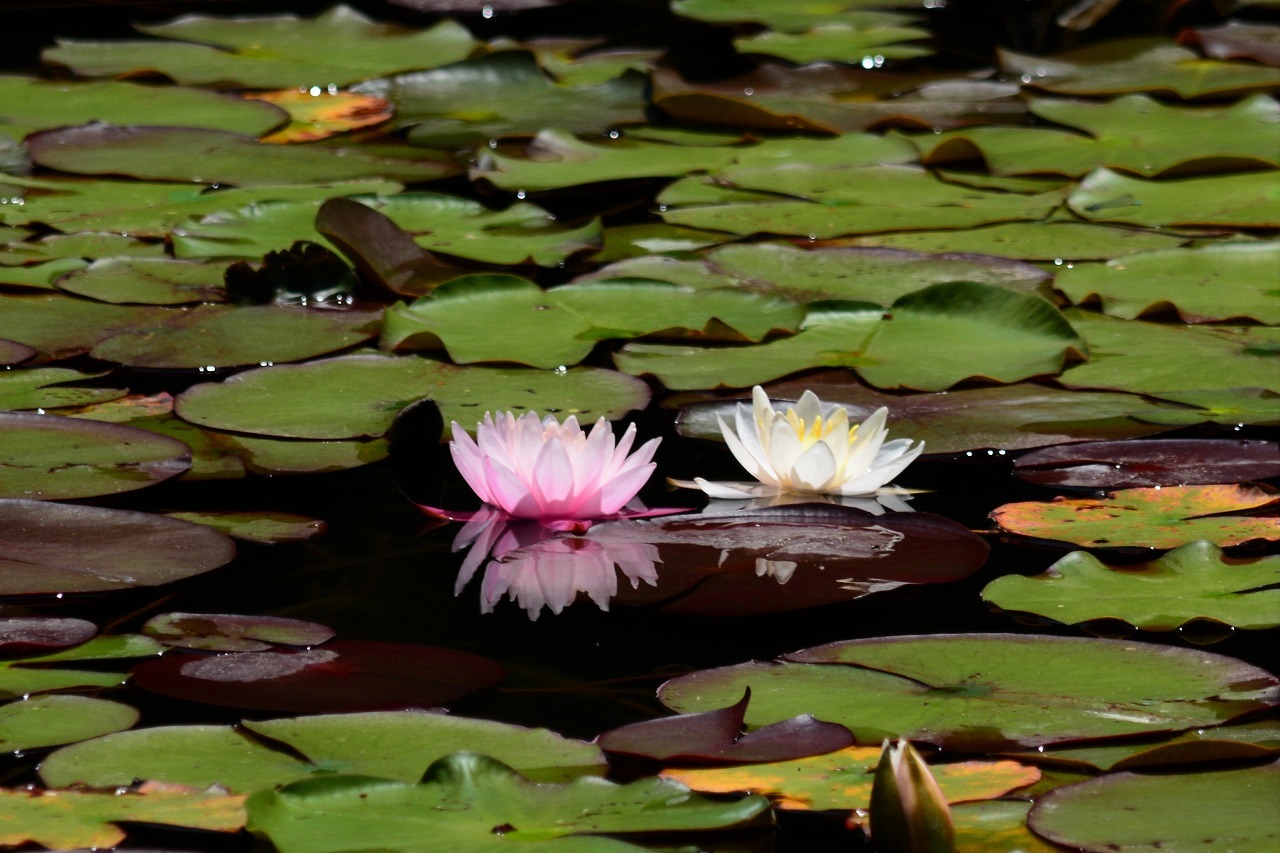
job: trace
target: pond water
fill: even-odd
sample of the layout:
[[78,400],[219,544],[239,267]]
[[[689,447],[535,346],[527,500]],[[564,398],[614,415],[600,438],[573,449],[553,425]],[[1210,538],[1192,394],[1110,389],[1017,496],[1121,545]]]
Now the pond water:
[[[1275,15],[1263,9],[1228,26],[1211,10],[1131,3],[1093,25],[971,3],[847,3],[823,12],[776,2],[577,3],[516,13],[499,0],[450,20],[363,3],[365,13],[412,28],[389,33],[317,4],[290,4],[303,17],[219,33],[217,20],[146,29],[165,49],[92,47],[180,11],[243,13],[237,4],[83,9],[80,19],[30,15],[25,44],[59,48],[9,59],[21,74],[77,81],[64,87],[0,77],[0,383],[0,625],[8,638],[23,617],[83,618],[107,638],[136,634],[162,613],[288,617],[332,628],[334,640],[281,641],[233,660],[149,647],[76,655],[80,640],[6,639],[13,660],[67,646],[60,664],[92,675],[46,688],[12,665],[0,673],[12,709],[42,695],[105,698],[137,709],[138,719],[92,731],[105,709],[67,718],[86,733],[49,738],[39,722],[0,718],[6,790],[112,789],[150,778],[249,794],[250,836],[128,826],[125,846],[188,849],[360,849],[289,834],[268,797],[290,774],[241,784],[229,753],[126,739],[159,726],[231,726],[316,713],[428,707],[587,741],[627,724],[731,705],[749,685],[748,729],[806,713],[848,726],[861,747],[910,736],[937,766],[1018,755],[1028,776],[962,798],[959,850],[1104,849],[1113,842],[1178,846],[1208,835],[1212,849],[1274,850],[1275,820],[1225,807],[1277,792],[1276,573],[1280,419],[1277,200]],[[466,515],[479,507],[444,446],[440,413],[469,427],[490,409],[602,415],[661,442],[641,502],[690,514],[530,534],[493,564],[456,546],[463,528],[414,504]],[[729,512],[665,479],[746,480],[714,425],[758,383],[783,402],[811,387],[859,421],[887,405],[889,437],[926,441],[925,454],[894,481],[913,492],[843,510],[817,501]],[[751,815],[598,830],[644,845],[643,829],[686,830],[676,841],[714,850],[811,850],[872,844],[844,821],[865,797],[794,811],[777,791]],[[173,546],[181,531],[125,526],[173,513],[289,513],[315,536],[271,544],[239,538],[235,555],[170,583],[83,584],[116,547],[126,576],[152,560],[197,561],[223,545]],[[321,778],[386,765],[407,743],[376,743],[358,723],[317,743],[238,729]],[[61,819],[0,802],[0,843],[72,847],[118,843],[101,825],[130,816],[86,804]],[[254,142],[288,117],[259,101],[215,99],[208,93],[297,89],[308,99],[364,97],[322,116],[279,102],[327,139]],[[1032,449],[1097,440],[1123,443],[1074,454],[1080,484],[1036,485],[1013,462]],[[1186,791],[1219,805],[1185,826],[1169,824],[1187,806],[1113,765],[1181,773]],[[612,779],[642,781],[690,759],[644,762],[612,750]],[[1050,567],[1080,584],[1061,593],[991,585],[1005,576],[1040,576]],[[523,770],[545,783],[591,773],[559,754]],[[1136,796],[1136,819],[1098,836],[1107,797]],[[1087,778],[1117,786],[1091,806],[1048,791]],[[522,828],[500,820],[454,846],[479,850]],[[104,420],[178,439],[191,448],[148,448]],[[334,254],[279,257],[298,239],[328,243]],[[151,89],[82,89],[98,79],[136,78]],[[420,38],[433,60],[404,59],[396,39]],[[1191,730],[1207,745],[1144,751]],[[306,86],[329,58],[333,89]],[[606,44],[536,42],[549,37],[603,36]],[[367,751],[359,761],[337,753],[348,736]],[[430,850],[441,835],[388,847]],[[48,424],[83,424],[73,441]],[[287,682],[298,669],[325,683]]]

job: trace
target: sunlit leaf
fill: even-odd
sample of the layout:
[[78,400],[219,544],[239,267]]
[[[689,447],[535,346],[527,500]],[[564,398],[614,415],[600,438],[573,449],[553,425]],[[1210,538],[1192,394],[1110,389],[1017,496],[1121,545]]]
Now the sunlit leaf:
[[10,702],[0,706],[0,748],[8,752],[48,747],[77,742],[130,728],[139,718],[138,712],[131,707],[117,702],[75,695],[46,695]]
[[[127,678],[127,673],[90,669],[79,670],[57,666],[46,666],[51,663],[86,661],[92,662],[152,656],[160,653],[164,647],[154,640],[141,635],[128,634],[95,637],[76,646],[37,656],[0,661],[0,698],[17,699],[30,694],[84,687],[112,688],[121,685]],[[5,563],[4,548],[8,543],[0,539],[0,566]]]
[[1136,252],[1169,248],[1185,243],[1189,238],[1139,229],[1080,222],[1050,221],[1001,223],[969,229],[929,231],[910,231],[845,238],[838,242],[843,245],[888,247],[929,252],[977,252],[1027,260],[1064,261],[1114,258]]
[[377,97],[346,92],[335,92],[317,87],[299,87],[269,92],[256,92],[247,96],[251,101],[260,100],[283,109],[289,116],[289,125],[261,137],[261,142],[288,143],[310,142],[354,130],[375,126],[389,119],[394,114],[389,102]]
[[82,270],[69,273],[58,280],[59,289],[104,302],[164,305],[224,301],[223,284],[227,263],[206,264],[160,258],[126,257],[104,257]]
[[1134,178],[1103,168],[1088,174],[1067,200],[1070,209],[1086,220],[1124,223],[1147,226],[1224,226],[1246,228],[1280,228],[1280,191],[1275,172],[1235,173],[1218,176],[1157,180]]
[[1224,547],[1257,539],[1280,540],[1280,518],[1248,515],[1249,511],[1275,503],[1275,495],[1254,487],[1235,485],[1196,485],[1186,486],[1122,489],[1102,498],[1056,499],[1051,502],[1006,503],[990,514],[1003,531],[1092,547],[1138,547],[1168,549],[1200,538]]

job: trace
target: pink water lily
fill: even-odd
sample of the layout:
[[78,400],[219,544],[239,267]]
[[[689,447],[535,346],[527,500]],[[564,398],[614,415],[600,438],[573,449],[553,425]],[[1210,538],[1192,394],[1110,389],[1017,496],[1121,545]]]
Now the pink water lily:
[[652,439],[632,453],[636,429],[631,424],[617,443],[609,424],[601,417],[586,434],[572,415],[561,423],[551,416],[541,419],[532,411],[517,418],[510,412],[494,415],[488,412],[478,426],[474,441],[458,423],[453,421],[450,451],[462,476],[483,502],[498,507],[513,518],[560,519],[597,519],[615,514],[632,499],[649,478],[656,466],[650,461],[661,439]]

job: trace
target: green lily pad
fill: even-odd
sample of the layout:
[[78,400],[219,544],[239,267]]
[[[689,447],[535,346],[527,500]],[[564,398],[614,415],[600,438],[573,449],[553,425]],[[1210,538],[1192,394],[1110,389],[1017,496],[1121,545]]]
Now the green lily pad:
[[[874,773],[882,751],[880,747],[859,747],[855,746],[822,755],[790,760],[715,768],[665,769],[660,778],[672,779],[703,793],[753,792],[766,795],[782,810],[865,810],[869,808]],[[992,799],[1039,780],[1040,770],[1014,761],[968,761],[933,765],[929,768],[948,803]]]
[[223,382],[196,385],[177,398],[176,409],[179,416],[198,425],[283,438],[339,439],[383,435],[399,409],[423,397],[435,399],[446,419],[469,425],[478,421],[485,411],[532,410],[564,417],[575,413],[582,421],[601,416],[615,418],[648,402],[649,390],[642,382],[606,369],[580,368],[567,371],[460,367],[413,356],[393,357],[361,353],[299,365],[261,368],[240,373]]
[[212,570],[231,561],[235,552],[234,543],[223,534],[205,526],[141,512],[22,499],[0,499],[0,595],[57,594],[101,591],[158,585]]
[[466,29],[450,19],[422,31],[373,22],[351,8],[339,5],[310,20],[291,15],[227,18],[188,15],[163,24],[136,27],[140,32],[179,41],[137,41],[91,42],[64,40],[41,54],[44,62],[69,67],[82,76],[120,76],[156,70],[182,84],[226,87],[275,89],[302,86],[340,86],[364,79],[405,70],[436,66],[464,59],[477,46]]
[[999,223],[971,229],[928,231],[910,231],[845,238],[838,242],[842,245],[886,247],[927,252],[977,252],[1022,260],[1073,261],[1114,258],[1137,252],[1170,248],[1186,243],[1189,238],[1132,228],[1089,223],[1052,221]]
[[959,804],[951,808],[951,817],[955,832],[955,848],[958,853],[1058,853],[1059,849],[1033,835],[1026,825],[1026,817],[1032,802],[1022,799],[1005,799]]
[[[307,621],[276,616],[170,612],[148,619],[142,629],[145,634],[154,637],[170,647],[222,652],[266,651],[277,645],[300,646],[315,646],[333,639],[336,632],[326,626]],[[182,517],[186,520],[197,520],[201,513],[172,513],[170,517]]]
[[0,265],[15,265],[38,264],[53,260],[65,258],[93,259],[120,256],[157,259],[165,257],[165,247],[162,243],[141,241],[127,235],[98,232],[84,232],[71,234],[52,234],[35,241],[12,243],[0,249]]
[[[431,193],[410,193],[385,197],[359,197],[354,199],[389,217],[397,226],[411,234],[419,245],[427,249],[489,263],[505,265],[536,264],[553,268],[572,255],[598,247],[601,227],[596,220],[575,228],[560,227],[545,210],[523,202],[497,212],[472,200]],[[329,245],[317,232],[315,224],[323,197],[307,201],[255,203],[239,209],[211,214],[174,230],[173,241],[177,257],[228,257],[257,258],[269,251],[291,245],[296,240],[308,240]]]
[[1220,763],[1228,761],[1251,761],[1280,754],[1280,721],[1264,720],[1193,730],[1154,742],[1123,743],[1088,746],[1050,748],[1029,753],[1012,753],[1013,758],[1089,772],[1096,770],[1134,770],[1182,765]]
[[773,56],[798,64],[829,61],[861,64],[865,67],[878,67],[886,60],[918,58],[933,53],[932,49],[917,42],[930,37],[929,31],[909,24],[913,19],[908,16],[882,12],[869,12],[858,18],[846,15],[837,23],[827,23],[803,32],[787,33],[766,30],[758,34],[734,39],[734,45],[741,53]]
[[916,0],[673,0],[671,7],[677,15],[711,23],[726,24],[747,22],[760,24],[769,29],[784,32],[801,32],[811,27],[848,18],[856,20],[867,13],[863,10],[901,7],[918,8],[919,4]]
[[[58,750],[41,763],[40,773],[46,784],[60,788],[78,783],[100,788],[130,783],[135,777],[199,787],[217,784],[239,792],[267,788],[306,778],[341,773],[366,774],[404,782],[415,782],[432,762],[459,749],[480,749],[539,781],[559,781],[605,772],[604,755],[593,744],[567,739],[549,731],[451,715],[410,710],[310,716],[243,723],[241,728],[208,725],[156,727],[126,732]],[[282,751],[273,744],[286,744],[291,751]]]
[[1103,168],[1090,173],[1068,197],[1067,202],[1072,211],[1087,220],[1118,222],[1146,226],[1221,226],[1243,228],[1280,228],[1280,182],[1276,181],[1274,172],[1231,174],[1219,176],[1158,180],[1134,178]]
[[458,752],[440,759],[428,767],[420,783],[410,783],[356,776],[338,776],[292,783],[279,790],[257,792],[247,802],[250,830],[266,836],[283,853],[298,851],[353,851],[366,849],[370,836],[400,851],[429,851],[444,845],[461,849],[489,850],[586,836],[590,839],[567,848],[581,850],[634,850],[635,846],[595,835],[705,831],[745,824],[769,809],[767,801],[757,796],[724,803],[700,797],[680,784],[652,778],[621,785],[591,777],[560,784],[535,784],[502,762],[483,754]]
[[661,217],[670,224],[725,231],[742,235],[758,233],[792,234],[819,239],[892,230],[958,228],[1010,220],[1041,219],[1062,202],[1060,191],[1029,195],[992,192],[944,183],[925,170],[903,165],[833,167],[792,164],[773,168],[736,168],[717,172],[715,186],[695,177],[679,180],[659,195]]
[[410,125],[409,140],[416,145],[440,147],[465,146],[504,136],[531,136],[548,126],[572,133],[600,133],[623,124],[637,124],[644,121],[646,77],[633,71],[594,86],[568,86],[554,82],[539,67],[533,55],[523,51],[504,51],[438,68],[370,81],[353,87],[353,91],[385,98],[396,105],[396,121],[401,127]]
[[559,83],[574,86],[587,86],[601,84],[619,77],[629,71],[645,74],[665,53],[664,48],[614,47],[602,47],[604,39],[590,38],[556,37],[537,38],[510,45],[500,40],[490,40],[489,47],[496,50],[523,49],[534,53],[540,66]]
[[[115,688],[122,684],[127,677],[126,673],[97,670],[80,670],[45,666],[52,663],[111,660],[144,657],[160,654],[165,647],[150,638],[139,635],[97,636],[82,644],[50,654],[0,662],[0,698],[15,699],[29,694],[83,687]],[[0,539],[0,565],[6,562],[4,555],[5,541]],[[0,506],[0,514],[6,514],[4,508]]]
[[[102,372],[86,373],[68,368],[45,367],[0,371],[0,410],[17,410],[48,409],[88,405],[112,400],[124,396],[124,390],[98,387],[67,387],[66,383],[89,380],[102,376]],[[22,348],[17,353],[27,352],[27,357],[34,352],[28,348]]]
[[1097,297],[1105,314],[1129,320],[1171,305],[1185,322],[1204,322],[1243,318],[1253,319],[1269,325],[1280,325],[1280,287],[1273,272],[1280,267],[1280,242],[1243,242],[1212,244],[1130,255],[1103,265],[1081,264],[1060,271],[1054,285],[1077,305]]
[[7,751],[35,749],[77,742],[130,728],[139,720],[139,713],[131,707],[117,702],[76,695],[46,695],[16,701],[0,706],[0,747]]
[[1280,82],[1280,70],[1247,63],[1202,58],[1195,51],[1173,44],[1162,38],[1139,37],[1102,42],[1059,54],[1051,58],[1022,54],[1004,49],[997,50],[1000,67],[1007,74],[1021,77],[1025,85],[1058,94],[1100,96],[1137,92],[1168,94],[1185,99],[1237,95],[1274,89]]
[[1144,775],[1135,773],[1118,773],[1059,788],[1038,799],[1028,815],[1028,824],[1037,835],[1075,849],[1091,851],[1128,851],[1201,849],[1268,850],[1280,842],[1280,832],[1274,821],[1274,805],[1280,794],[1280,761],[1259,767],[1181,774]]
[[983,599],[1003,609],[1035,613],[1069,625],[1099,619],[1119,619],[1139,629],[1151,631],[1171,631],[1192,620],[1211,620],[1240,629],[1260,629],[1280,626],[1280,588],[1266,589],[1280,583],[1280,556],[1242,562],[1225,562],[1221,550],[1211,542],[1197,541],[1183,545],[1150,563],[1109,567],[1086,552],[1075,551],[1051,565],[1044,574],[1032,577],[1008,574],[989,583],[982,592]]
[[288,119],[283,110],[261,101],[248,101],[203,90],[141,85],[123,81],[97,82],[51,82],[16,76],[0,76],[0,126],[20,137],[41,130],[100,122],[122,125],[148,125],[197,127],[260,136]]
[[[898,298],[890,308],[885,320],[877,327],[862,353],[865,360],[857,369],[862,378],[876,387],[940,391],[971,377],[1009,383],[1039,375],[1059,373],[1068,355],[1088,353],[1084,342],[1058,310],[1041,297],[1031,294],[1018,294],[995,286],[964,282],[938,284]],[[948,354],[944,360],[919,358],[923,348],[940,348]]]
[[0,493],[0,498],[29,498],[51,500],[109,495],[145,487],[183,473],[190,465],[190,452],[186,445],[177,440],[133,427],[51,415],[8,412],[0,412]]
[[145,787],[139,790],[127,792],[37,791],[26,789],[0,789],[0,821],[6,829],[0,831],[0,844],[17,846],[32,842],[51,849],[112,848],[124,842],[127,833],[113,822],[136,822],[226,832],[236,832],[244,826],[243,798],[218,792],[156,789]]
[[863,353],[867,341],[881,323],[885,310],[877,305],[854,302],[811,305],[801,329],[794,335],[751,346],[725,347],[701,347],[693,345],[629,343],[615,354],[614,361],[620,370],[633,375],[651,374],[658,378],[666,388],[674,390],[711,389],[718,387],[748,387],[813,367],[849,366],[864,363]]
[[679,255],[724,242],[727,238],[723,233],[677,227],[658,222],[637,224],[606,226],[603,232],[604,247],[597,252],[595,259],[602,263],[659,253],[673,255]]
[[1070,388],[1104,388],[1165,396],[1166,392],[1199,392],[1251,387],[1280,392],[1277,352],[1280,348],[1280,331],[1271,328],[1218,326],[1212,327],[1181,326],[1115,319],[1079,310],[1067,310],[1064,314],[1089,345],[1090,361],[1067,369],[1057,380]]
[[[1141,421],[1158,419],[1163,413],[1182,418],[1177,424],[1209,419],[1207,414],[1197,415],[1198,409],[1162,405],[1148,398],[1120,393],[1070,391],[1026,382],[1013,385],[955,389],[939,393],[885,394],[857,382],[849,371],[828,371],[765,387],[773,399],[798,399],[805,390],[812,390],[825,402],[842,404],[849,409],[851,421],[863,421],[881,406],[889,409],[888,425],[893,436],[925,442],[930,453],[968,452],[971,457],[987,447],[1000,456],[1012,451],[1102,437],[1151,435],[1162,428]],[[677,428],[681,435],[722,441],[716,417],[729,417],[739,400],[686,404],[677,417]]]
[[[1163,399],[1195,407],[1203,413],[1195,421],[1234,425],[1254,424],[1263,425],[1274,425],[1280,423],[1280,393],[1258,388],[1237,387],[1228,389],[1194,390],[1163,393]],[[1164,410],[1148,412],[1142,415],[1142,419],[1155,423],[1179,424],[1188,422],[1185,411]]]
[[0,285],[12,288],[27,288],[39,290],[55,290],[57,281],[66,274],[85,268],[88,263],[80,258],[62,258],[28,266],[0,266]]
[[1220,546],[1236,545],[1256,539],[1280,540],[1280,518],[1248,515],[1249,511],[1276,503],[1274,494],[1244,485],[1195,485],[1186,486],[1121,489],[1103,498],[1057,499],[1051,502],[1007,503],[991,512],[991,517],[1005,532],[1093,547],[1173,548],[1193,540],[1205,540]]
[[412,161],[378,156],[360,150],[263,144],[249,136],[217,130],[96,124],[37,132],[28,137],[25,143],[35,163],[65,172],[96,175],[123,175],[148,180],[227,184],[243,187],[293,183],[322,183],[377,178],[418,183],[444,177],[456,171],[456,166],[424,157]]
[[116,256],[96,261],[84,269],[67,274],[59,279],[57,288],[79,295],[105,302],[162,305],[225,301],[223,282],[228,263],[205,264],[162,258],[144,258]]
[[[1044,119],[1086,131],[1087,136],[1059,129],[1043,128],[980,127],[909,137],[919,147],[925,163],[935,164],[971,158],[975,148],[991,171],[998,175],[1053,174],[1080,176],[1102,166],[1152,177],[1177,167],[1179,172],[1223,166],[1256,168],[1280,165],[1273,140],[1280,120],[1280,107],[1273,98],[1259,94],[1228,107],[1195,107],[1164,105],[1144,95],[1131,95],[1103,102],[1038,99],[1031,102],[1031,112]],[[1192,123],[1206,132],[1188,135],[1185,128]]]
[[0,205],[0,221],[12,223],[40,223],[64,232],[85,231],[114,231],[141,237],[164,238],[169,231],[191,218],[239,210],[248,205],[265,202],[322,201],[329,198],[362,194],[389,194],[401,190],[401,184],[383,181],[361,181],[323,185],[270,186],[208,190],[202,187],[135,181],[89,180],[41,181],[39,193],[28,192],[21,206]]
[[389,448],[385,439],[302,441],[225,433],[203,430],[212,446],[234,456],[247,472],[269,476],[326,473],[346,470],[377,462],[387,457]]
[[325,533],[327,526],[324,521],[297,514],[274,511],[208,511],[204,512],[171,512],[168,516],[207,525],[223,532],[239,540],[265,544],[304,541]]
[[1278,681],[1263,670],[1229,657],[1193,650],[1109,640],[997,634],[944,634],[843,641],[786,655],[780,663],[753,662],[691,673],[664,683],[658,696],[667,707],[684,712],[723,706],[726,696],[740,696],[745,683],[753,687],[746,723],[751,729],[805,712],[852,729],[859,742],[876,742],[886,738],[906,738],[960,751],[984,751],[1148,732],[1174,731],[1222,722],[1280,700],[1267,694]]

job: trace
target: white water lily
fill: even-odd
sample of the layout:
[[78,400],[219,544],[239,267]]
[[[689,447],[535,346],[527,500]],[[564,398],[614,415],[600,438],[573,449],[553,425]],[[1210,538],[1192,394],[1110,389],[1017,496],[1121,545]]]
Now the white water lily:
[[909,439],[886,440],[887,408],[880,408],[860,424],[850,425],[847,411],[842,406],[822,403],[812,391],[805,391],[798,402],[775,409],[762,387],[754,387],[752,406],[737,405],[734,428],[718,418],[720,429],[733,455],[758,482],[711,482],[699,477],[691,481],[670,481],[673,485],[700,489],[715,499],[740,499],[764,497],[783,493],[850,496],[903,493],[907,491],[888,486],[924,449],[923,441],[913,446]]

